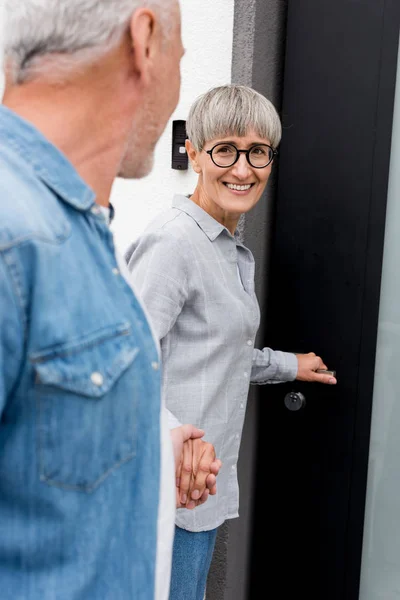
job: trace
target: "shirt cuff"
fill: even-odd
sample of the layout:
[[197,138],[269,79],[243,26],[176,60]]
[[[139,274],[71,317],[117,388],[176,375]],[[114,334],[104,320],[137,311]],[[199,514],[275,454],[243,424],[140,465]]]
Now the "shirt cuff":
[[277,351],[278,354],[281,355],[281,359],[278,364],[278,370],[276,378],[281,381],[291,381],[295,380],[298,372],[298,360],[295,354],[285,352]]
[[298,362],[296,354],[279,351],[275,351],[269,348],[264,348],[262,351],[254,349],[253,358],[253,363],[251,381],[252,384],[271,384],[292,381],[296,379],[298,371]]

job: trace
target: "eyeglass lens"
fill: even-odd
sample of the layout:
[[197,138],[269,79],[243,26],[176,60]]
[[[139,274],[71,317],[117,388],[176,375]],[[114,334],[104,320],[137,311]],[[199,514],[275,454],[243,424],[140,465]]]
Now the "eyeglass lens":
[[[215,163],[219,166],[225,167],[233,165],[237,159],[239,155],[237,148],[233,145],[229,144],[219,144],[212,149],[212,157]],[[251,148],[248,154],[248,160],[251,165],[255,167],[263,167],[268,165],[272,160],[274,156],[273,149],[266,145],[256,145]]]

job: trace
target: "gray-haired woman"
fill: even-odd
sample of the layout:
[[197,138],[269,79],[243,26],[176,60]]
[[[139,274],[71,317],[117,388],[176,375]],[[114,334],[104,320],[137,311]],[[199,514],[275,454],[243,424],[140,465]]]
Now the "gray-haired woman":
[[[177,510],[170,596],[171,600],[202,600],[218,527],[226,520],[237,517],[239,496],[236,470],[249,385],[283,382],[296,379],[335,384],[337,379],[315,371],[327,368],[322,359],[313,353],[297,355],[269,349],[255,350],[254,343],[259,324],[259,308],[254,289],[254,258],[240,240],[236,230],[239,219],[257,204],[268,181],[281,135],[280,118],[271,102],[251,88],[233,84],[212,89],[197,99],[192,106],[187,121],[187,153],[199,180],[191,197],[175,196],[172,207],[156,218],[129,250],[126,257],[138,292],[146,305],[161,343],[163,362],[163,386],[172,427],[180,423],[193,423],[205,430],[208,441],[212,442],[223,465],[219,475],[218,493],[193,511]],[[183,493],[182,504],[187,506],[192,498]],[[186,481],[184,471],[181,477],[181,489],[185,489]]]

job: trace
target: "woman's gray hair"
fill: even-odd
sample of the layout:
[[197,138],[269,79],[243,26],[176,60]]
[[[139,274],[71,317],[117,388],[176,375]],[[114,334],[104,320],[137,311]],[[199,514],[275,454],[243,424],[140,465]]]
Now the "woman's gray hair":
[[206,142],[222,137],[233,135],[242,137],[252,130],[260,137],[269,140],[271,145],[276,148],[280,142],[282,131],[280,118],[273,104],[265,97],[250,87],[239,85],[231,84],[213,88],[197,98],[191,106],[186,123],[187,135],[196,150],[201,151]]
[[171,7],[177,0],[5,0],[4,55],[7,72],[14,83],[21,83],[36,75],[56,75],[60,71],[66,72],[80,64],[87,64],[96,60],[119,43],[127,29],[131,16],[138,7],[146,6],[156,9],[162,21],[167,21]]

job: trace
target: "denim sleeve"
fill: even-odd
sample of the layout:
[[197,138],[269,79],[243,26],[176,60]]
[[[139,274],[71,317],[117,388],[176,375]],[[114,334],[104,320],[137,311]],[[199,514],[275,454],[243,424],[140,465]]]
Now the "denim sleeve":
[[264,384],[279,383],[288,381],[292,381],[296,378],[298,367],[298,362],[295,354],[279,351],[275,351],[269,348],[263,348],[262,350],[254,349],[253,354],[253,359],[251,375],[251,384]]
[[8,399],[17,381],[22,358],[23,344],[23,330],[21,322],[19,306],[8,267],[3,256],[0,253],[0,366],[0,417]]

